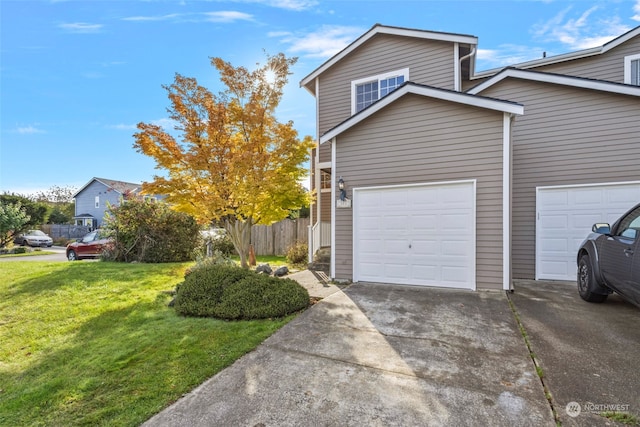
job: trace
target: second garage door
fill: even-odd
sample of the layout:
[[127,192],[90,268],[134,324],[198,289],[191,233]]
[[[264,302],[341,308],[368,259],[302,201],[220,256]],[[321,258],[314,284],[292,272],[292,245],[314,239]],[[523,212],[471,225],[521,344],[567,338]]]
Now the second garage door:
[[475,181],[458,182],[364,189],[354,189],[354,280],[389,283],[475,289]]
[[598,185],[538,188],[537,193],[536,250],[536,279],[565,280],[576,280],[576,253],[581,243],[590,232],[593,224],[599,222],[613,223],[618,217],[640,201],[640,183],[622,183],[620,184],[606,184]]

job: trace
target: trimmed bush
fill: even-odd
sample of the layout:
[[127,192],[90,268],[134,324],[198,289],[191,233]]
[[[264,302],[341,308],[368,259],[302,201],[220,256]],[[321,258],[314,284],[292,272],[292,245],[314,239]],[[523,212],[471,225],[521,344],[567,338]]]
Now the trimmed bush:
[[289,247],[286,254],[287,262],[291,265],[297,265],[306,264],[308,261],[308,247],[307,243],[300,242],[298,241]]
[[232,320],[281,317],[305,308],[309,305],[309,296],[307,290],[292,279],[282,279],[258,274],[253,271],[240,268],[221,265],[204,265],[193,270],[185,276],[185,280],[178,288],[174,307],[177,313],[187,316],[194,316],[213,317]]

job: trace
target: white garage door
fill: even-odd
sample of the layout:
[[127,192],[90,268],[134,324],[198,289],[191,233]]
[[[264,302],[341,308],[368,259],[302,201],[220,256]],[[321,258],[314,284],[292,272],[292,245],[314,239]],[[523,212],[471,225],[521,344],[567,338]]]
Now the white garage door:
[[475,181],[367,189],[354,189],[354,280],[387,283],[475,289]]
[[581,243],[590,232],[593,224],[599,222],[613,223],[618,217],[640,201],[640,183],[616,184],[564,187],[537,188],[536,257],[536,279],[565,280],[576,280],[576,254]]

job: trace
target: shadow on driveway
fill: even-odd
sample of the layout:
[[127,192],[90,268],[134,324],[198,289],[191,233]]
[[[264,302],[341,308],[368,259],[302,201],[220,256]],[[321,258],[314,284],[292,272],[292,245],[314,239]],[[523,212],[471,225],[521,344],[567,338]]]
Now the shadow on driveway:
[[[515,292],[510,296],[526,331],[537,361],[543,370],[545,384],[550,391],[556,412],[563,426],[610,425],[614,423],[596,414],[606,410],[630,413],[640,418],[640,309],[624,301],[616,294],[610,295],[604,304],[586,303],[579,297],[575,282],[543,281],[515,281]],[[565,407],[572,402],[580,404],[580,413],[570,411],[575,417],[570,417]]]
[[551,411],[504,292],[475,292],[379,284],[359,283],[330,295],[285,326],[257,348],[148,421],[145,426],[302,426],[420,426],[424,425],[471,426],[555,426]]

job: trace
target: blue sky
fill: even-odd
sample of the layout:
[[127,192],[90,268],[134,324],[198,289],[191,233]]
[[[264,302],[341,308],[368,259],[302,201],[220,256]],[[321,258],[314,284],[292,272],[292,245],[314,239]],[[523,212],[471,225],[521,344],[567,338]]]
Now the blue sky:
[[0,0],[0,192],[32,193],[55,186],[83,187],[93,176],[133,182],[150,181],[156,173],[153,161],[132,149],[135,125],[141,121],[172,127],[167,117],[168,100],[162,86],[172,83],[175,72],[195,78],[216,93],[223,89],[209,58],[218,56],[234,64],[254,68],[256,63],[264,63],[264,51],[272,55],[281,52],[298,58],[278,112],[280,121],[292,120],[300,135],[315,135],[315,99],[299,85],[300,80],[375,24],[475,35],[479,38],[478,71],[542,57],[542,51],[549,56],[599,46],[640,24],[640,0],[610,1],[406,1],[292,0],[128,1]]

